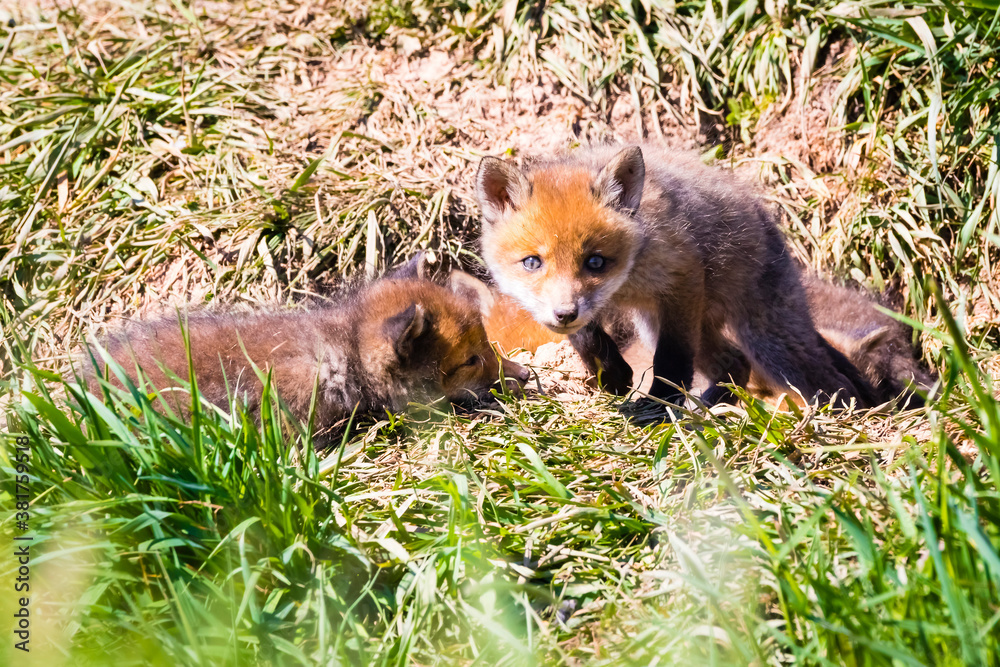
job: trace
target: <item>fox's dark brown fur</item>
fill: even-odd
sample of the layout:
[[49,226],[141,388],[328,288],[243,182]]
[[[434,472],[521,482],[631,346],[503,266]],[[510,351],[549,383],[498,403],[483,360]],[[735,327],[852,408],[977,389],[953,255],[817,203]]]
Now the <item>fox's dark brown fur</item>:
[[864,291],[828,282],[809,274],[803,281],[815,326],[822,336],[833,346],[839,350],[859,369],[874,389],[876,402],[882,403],[899,398],[902,407],[917,407],[924,404],[922,396],[913,390],[928,394],[936,378],[919,363],[912,344],[912,331],[909,326],[877,310],[873,299]]
[[[336,304],[307,312],[276,311],[247,314],[193,314],[185,321],[199,392],[211,403],[225,407],[230,394],[243,398],[252,412],[257,412],[263,386],[254,367],[271,374],[278,393],[297,417],[306,418],[315,388],[317,428],[322,431],[337,426],[356,410],[359,415],[401,410],[410,401],[429,401],[444,397],[459,403],[482,397],[499,379],[501,361],[505,377],[522,384],[528,377],[527,370],[504,358],[499,362],[486,337],[475,294],[460,288],[455,291],[418,276],[419,258],[406,269],[362,288]],[[184,412],[190,400],[188,394],[171,389],[174,376],[187,381],[189,364],[178,319],[163,319],[136,325],[104,341],[102,346],[134,381],[137,364],[177,411]],[[99,351],[91,349],[94,358],[101,359]]]
[[654,351],[652,397],[678,402],[682,394],[671,385],[689,389],[696,368],[711,381],[703,399],[710,404],[728,397],[718,382],[746,385],[751,368],[771,386],[793,386],[808,397],[834,395],[870,406],[875,399],[867,381],[851,363],[819,335],[810,317],[806,294],[775,218],[748,187],[692,158],[648,146],[606,147],[579,150],[562,159],[532,163],[524,170],[495,157],[482,160],[475,188],[484,217],[483,256],[500,289],[520,302],[534,317],[554,331],[567,334],[592,373],[600,374],[605,387],[618,394],[629,390],[633,373],[601,323],[624,315],[633,318],[641,340]]

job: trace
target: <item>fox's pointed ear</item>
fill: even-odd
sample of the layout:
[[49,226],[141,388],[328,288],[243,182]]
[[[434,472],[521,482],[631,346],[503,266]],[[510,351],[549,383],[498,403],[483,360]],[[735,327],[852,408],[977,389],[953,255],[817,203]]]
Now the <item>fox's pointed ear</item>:
[[821,336],[833,347],[849,359],[852,363],[856,363],[865,356],[870,354],[880,346],[885,344],[893,333],[889,326],[881,326],[862,337],[858,338],[852,334],[833,329],[817,329]]
[[407,262],[391,272],[388,277],[399,279],[428,279],[432,270],[431,268],[437,261],[436,254],[432,251],[421,250]]
[[890,327],[886,326],[882,326],[869,333],[856,343],[856,349],[859,354],[870,354],[877,348],[886,343],[893,333]]
[[475,303],[483,316],[487,316],[494,303],[494,296],[488,285],[474,276],[459,270],[451,271],[448,280],[448,285],[452,292]]
[[423,305],[413,303],[409,307],[397,314],[386,319],[383,324],[383,333],[392,345],[395,352],[400,359],[407,359],[412,355],[420,338],[431,329],[430,317]]
[[531,186],[527,178],[515,165],[498,158],[488,156],[481,160],[476,178],[476,195],[485,223],[490,224],[497,222],[506,212],[517,209],[525,204],[530,196]]
[[645,168],[641,148],[637,146],[632,146],[621,151],[601,170],[594,182],[593,187],[594,194],[603,205],[615,208],[631,214],[638,209],[642,196],[645,177]]

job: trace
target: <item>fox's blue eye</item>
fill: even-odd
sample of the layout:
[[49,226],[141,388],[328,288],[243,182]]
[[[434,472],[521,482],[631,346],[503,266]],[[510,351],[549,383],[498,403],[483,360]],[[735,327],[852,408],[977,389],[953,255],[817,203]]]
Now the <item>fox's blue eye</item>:
[[586,268],[592,271],[597,272],[604,269],[606,261],[603,256],[596,254],[588,257],[585,261]]
[[526,270],[530,271],[534,271],[538,270],[541,266],[542,262],[538,256],[528,256],[521,261],[522,265]]

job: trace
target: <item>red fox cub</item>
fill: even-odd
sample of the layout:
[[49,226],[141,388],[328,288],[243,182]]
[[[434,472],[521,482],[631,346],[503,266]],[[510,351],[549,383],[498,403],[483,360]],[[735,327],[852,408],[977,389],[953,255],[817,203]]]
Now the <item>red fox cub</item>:
[[853,363],[873,387],[876,402],[881,403],[899,398],[900,407],[918,407],[924,404],[923,398],[917,391],[927,394],[931,391],[936,380],[917,360],[911,340],[912,331],[909,326],[877,310],[871,296],[860,290],[830,283],[808,274],[803,281],[815,326],[822,336]]
[[748,189],[697,161],[649,146],[605,147],[579,150],[562,159],[532,163],[525,171],[499,158],[483,158],[476,177],[476,193],[485,223],[482,236],[483,256],[498,286],[554,332],[567,335],[589,369],[609,391],[622,395],[629,390],[633,373],[603,324],[623,316],[632,318],[642,343],[654,350],[651,397],[676,403],[683,400],[680,388],[690,388],[696,368],[710,380],[703,399],[708,405],[731,397],[718,383],[727,381],[745,387],[752,368],[769,386],[794,387],[806,396],[854,398],[863,406],[874,403],[871,387],[854,366],[818,334],[810,317],[805,291],[774,217]]
[[[528,378],[528,370],[511,361],[497,357],[486,337],[476,295],[457,280],[452,290],[421,277],[421,256],[402,269],[357,291],[340,303],[309,312],[268,312],[252,314],[193,314],[186,323],[198,388],[206,399],[218,406],[228,405],[228,394],[243,396],[252,412],[258,411],[262,385],[254,368],[271,372],[276,389],[297,417],[307,418],[314,387],[316,391],[316,424],[319,431],[330,430],[352,414],[375,414],[403,409],[409,401],[431,401],[443,396],[458,403],[481,399],[498,381],[502,365],[504,378],[522,385]],[[105,349],[134,381],[137,363],[156,388],[167,389],[175,377],[188,379],[188,362],[179,322],[173,318],[138,325],[104,342]],[[185,394],[163,392],[171,406],[183,413],[189,400]]]

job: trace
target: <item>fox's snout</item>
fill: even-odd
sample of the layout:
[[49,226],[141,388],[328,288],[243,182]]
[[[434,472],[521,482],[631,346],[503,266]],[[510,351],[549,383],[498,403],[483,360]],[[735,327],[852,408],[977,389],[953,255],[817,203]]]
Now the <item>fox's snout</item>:
[[553,309],[553,316],[556,322],[562,326],[571,326],[577,318],[579,313],[579,308],[574,304],[573,304],[559,306]]
[[537,320],[556,333],[567,335],[572,334],[587,323],[591,313],[590,302],[592,296],[578,278],[572,274],[572,270],[561,267],[553,266],[549,268],[549,276],[533,300],[530,294],[525,296],[534,302],[530,310]]
[[588,300],[586,296],[581,294],[563,294],[556,298],[548,298],[540,301],[532,311],[537,320],[556,333],[567,335],[574,333],[588,323],[592,310],[588,305]]
[[530,370],[503,356],[491,356],[489,361],[477,371],[477,377],[460,382],[450,387],[445,386],[445,393],[452,402],[466,405],[473,404],[488,398],[491,390],[505,391],[517,394],[521,393],[524,386],[531,377]]
[[505,357],[501,357],[501,362],[502,378],[508,391],[520,392],[531,377],[531,373],[529,369]]

